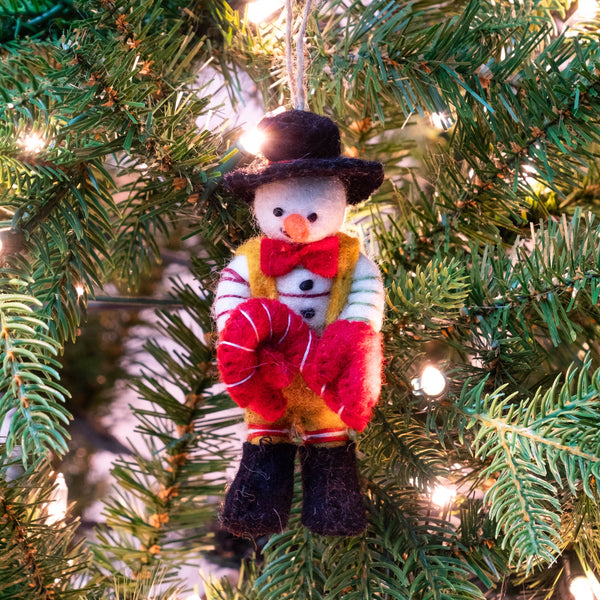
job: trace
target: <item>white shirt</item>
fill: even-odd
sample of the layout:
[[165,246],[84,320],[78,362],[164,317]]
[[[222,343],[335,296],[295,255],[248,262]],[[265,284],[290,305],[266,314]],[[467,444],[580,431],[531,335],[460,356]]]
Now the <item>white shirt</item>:
[[[279,300],[302,317],[310,328],[319,331],[325,327],[325,321],[333,280],[317,275],[302,267],[297,267],[288,273],[275,279]],[[354,271],[348,300],[341,313],[339,319],[366,321],[376,332],[381,329],[384,308],[385,296],[379,268],[361,252]],[[213,309],[219,333],[223,329],[232,310],[247,299],[251,298],[247,258],[243,255],[237,255],[223,271],[216,292],[216,298]]]

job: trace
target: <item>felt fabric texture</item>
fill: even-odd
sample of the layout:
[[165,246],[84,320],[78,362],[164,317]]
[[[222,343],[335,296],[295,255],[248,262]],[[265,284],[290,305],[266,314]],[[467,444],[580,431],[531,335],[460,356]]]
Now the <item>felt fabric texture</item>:
[[[314,242],[339,232],[343,226],[347,207],[345,187],[336,177],[304,177],[271,182],[260,186],[256,191],[253,206],[253,210],[262,232],[267,237],[297,243]],[[303,233],[294,229],[294,223],[307,230]]]
[[326,158],[339,156],[341,152],[341,142],[339,128],[331,119],[307,111],[291,110],[272,116],[268,115],[261,120],[257,127],[264,135],[268,142],[262,150],[263,155],[271,162],[289,161],[309,156],[313,158]]
[[277,300],[253,298],[239,305],[231,314],[221,335],[217,350],[217,361],[221,377],[234,401],[242,407],[250,407],[270,422],[282,416],[286,407],[286,400],[281,390],[290,385],[298,372],[302,370],[316,348],[316,337],[299,315]]
[[[338,317],[346,304],[352,284],[354,270],[360,255],[360,245],[358,239],[338,232],[339,246],[337,272],[333,280],[326,311],[326,324],[334,322]],[[258,297],[275,299],[279,298],[276,278],[267,276],[263,273],[261,267],[261,238],[253,238],[237,249],[236,256],[246,256],[249,283],[252,297]]]
[[335,176],[341,181],[346,190],[348,204],[355,204],[369,197],[383,183],[383,168],[380,163],[339,156],[341,151],[339,130],[336,124],[329,119],[306,111],[291,110],[271,117],[267,116],[257,126],[265,132],[267,141],[262,149],[267,161],[246,169],[239,169],[225,176],[225,184],[234,195],[247,202],[253,202],[255,191],[258,187],[267,183],[293,178],[324,176]]
[[[312,391],[307,385],[302,375],[297,374],[292,384],[283,391],[287,405],[285,413],[279,418],[274,421],[267,420],[262,415],[250,408],[246,410],[245,418],[249,432],[259,430],[265,426],[270,426],[275,430],[287,432],[287,439],[291,439],[292,432],[304,436],[309,432],[319,432],[323,430],[335,430],[344,432],[348,429],[339,416],[328,408],[323,399]],[[282,437],[271,432],[265,434],[265,438]],[[254,437],[253,442],[257,443],[259,441]]]
[[261,269],[262,273],[270,277],[277,277],[287,274],[299,265],[304,267],[316,274],[326,278],[333,278],[337,271],[339,247],[339,237],[331,236],[318,241],[305,244],[292,244],[279,240],[268,238],[262,238],[260,251]]
[[338,415],[347,426],[358,431],[363,431],[370,419],[373,406],[377,403],[381,388],[381,373],[383,360],[381,335],[364,322],[339,320],[329,325],[326,329],[304,372],[304,377],[311,389],[322,397],[329,408]]
[[265,421],[264,424],[247,425],[247,441],[255,444],[268,443],[279,443],[286,442],[291,443],[291,431],[275,423],[269,423]]
[[332,447],[342,445],[350,441],[350,439],[347,428],[342,428],[338,429],[332,428],[326,428],[310,431],[306,431],[302,434],[302,438],[304,445],[318,444],[321,446],[325,446]]
[[307,218],[298,213],[293,213],[283,218],[283,233],[291,239],[295,243],[307,243],[310,235],[310,223]]
[[355,444],[350,442],[338,447],[331,448],[311,445],[300,448],[300,458],[302,473],[303,494],[302,523],[313,532],[322,535],[357,535],[364,531],[367,525],[364,505],[359,482],[355,451]]
[[[340,240],[341,255],[338,259],[338,277],[330,279],[315,275],[302,267],[297,267],[287,274],[276,278],[266,278],[261,272],[260,261],[255,261],[257,249],[251,247],[257,244],[261,247],[261,241],[252,241],[239,249],[243,253],[247,247],[253,269],[250,275],[248,256],[239,253],[223,271],[217,290],[213,311],[217,324],[217,330],[221,332],[233,309],[252,295],[277,298],[299,314],[311,309],[315,311],[314,316],[306,321],[312,329],[319,331],[325,327],[326,322],[340,318],[350,320],[362,320],[369,323],[378,332],[381,328],[385,297],[383,286],[377,266],[359,251],[358,242],[348,244],[343,236],[338,236]],[[335,282],[335,289],[332,298],[330,293]],[[253,289],[249,288],[251,278],[253,283]]]
[[356,264],[353,274],[349,292],[345,306],[339,315],[339,319],[365,321],[376,331],[381,331],[385,304],[385,292],[379,268],[368,258],[361,254]]
[[225,175],[226,186],[243,200],[253,201],[257,221],[266,237],[251,240],[241,247],[220,280],[214,310],[220,335],[217,357],[222,378],[233,399],[246,409],[249,441],[244,444],[241,466],[228,492],[222,514],[223,525],[237,535],[260,535],[281,531],[287,523],[293,492],[293,470],[296,447],[289,442],[299,433],[305,446],[300,447],[304,500],[301,520],[311,531],[323,535],[356,535],[366,528],[365,510],[359,484],[354,444],[349,442],[348,427],[363,430],[380,391],[382,354],[379,332],[383,310],[383,286],[376,266],[360,252],[358,240],[341,233],[346,206],[368,198],[383,182],[382,164],[342,156],[339,129],[329,118],[295,110],[264,118],[259,127],[266,133],[265,162]]
[[227,493],[221,514],[221,521],[224,528],[239,536],[256,536],[281,532],[287,524],[293,495],[294,463],[297,447],[292,444],[266,444],[254,445],[247,442],[243,446],[242,460],[238,472]]
[[327,310],[326,317],[326,325],[329,325],[338,319],[344,307],[347,303],[352,283],[354,271],[360,255],[360,245],[358,239],[340,233],[340,248],[338,256],[338,272],[333,282],[330,299]]
[[[359,258],[358,240],[339,233],[338,271],[332,285],[327,312],[328,325],[321,340],[314,339],[308,348],[309,339],[299,316],[288,309],[293,328],[288,339],[281,348],[273,345],[273,323],[281,336],[287,326],[286,313],[279,303],[272,304],[275,318],[272,324],[260,300],[255,298],[240,305],[250,304],[253,308],[252,319],[258,320],[255,326],[260,329],[260,337],[254,333],[253,325],[244,313],[234,310],[222,334],[223,343],[219,344],[218,359],[222,377],[235,401],[242,407],[250,407],[271,423],[285,415],[290,396],[303,393],[310,397],[323,396],[328,407],[336,414],[340,412],[344,424],[361,432],[366,426],[380,393],[382,354],[380,337],[369,324],[359,321],[335,321],[348,302],[353,283],[353,274]],[[249,285],[253,295],[264,294],[278,296],[276,278],[264,276],[260,265],[262,240],[258,238],[249,242],[238,251],[247,258]],[[312,391],[309,395],[306,384],[302,389],[288,389],[307,351],[304,376]],[[326,426],[318,422],[306,428],[315,430]],[[241,349],[231,343],[250,349]],[[359,300],[363,297],[355,290]],[[270,299],[262,302],[275,302]]]
[[220,334],[231,313],[238,305],[251,297],[247,261],[244,256],[236,256],[230,263],[221,273],[219,283],[216,290],[215,299],[212,309],[213,316],[217,325],[217,330]]

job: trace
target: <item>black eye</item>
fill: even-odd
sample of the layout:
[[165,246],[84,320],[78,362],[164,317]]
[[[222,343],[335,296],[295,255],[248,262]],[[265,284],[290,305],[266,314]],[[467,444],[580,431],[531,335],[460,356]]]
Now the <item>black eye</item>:
[[278,207],[273,210],[273,215],[277,217],[281,217],[282,216],[284,212],[281,208]]
[[316,213],[312,213],[308,215],[307,220],[312,223],[313,223],[317,220],[318,216]]

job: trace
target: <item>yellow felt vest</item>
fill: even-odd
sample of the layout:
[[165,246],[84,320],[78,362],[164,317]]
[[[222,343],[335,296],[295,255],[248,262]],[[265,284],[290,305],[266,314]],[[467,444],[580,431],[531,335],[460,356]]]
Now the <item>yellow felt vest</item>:
[[[330,297],[326,315],[326,326],[338,319],[347,301],[350,292],[354,270],[360,254],[360,245],[358,239],[342,233],[338,233],[339,242],[338,265],[337,273],[333,279]],[[278,293],[275,278],[265,275],[262,271],[260,265],[260,254],[261,238],[253,238],[245,243],[236,251],[236,255],[243,255],[247,258],[249,273],[249,281],[252,297],[262,297],[272,299],[278,299]]]

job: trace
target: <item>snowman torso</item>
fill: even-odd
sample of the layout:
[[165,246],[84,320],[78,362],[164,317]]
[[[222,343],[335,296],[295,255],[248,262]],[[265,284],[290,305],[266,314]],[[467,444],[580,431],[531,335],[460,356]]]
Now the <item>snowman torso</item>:
[[332,279],[319,276],[304,268],[297,268],[285,275],[275,279],[279,300],[302,317],[305,322],[313,329],[320,330],[325,326],[325,321],[332,285]]
[[[325,319],[332,293],[333,280],[317,275],[306,269],[298,267],[283,276],[275,278],[275,283],[278,299],[302,317],[313,330],[321,330],[325,325]],[[381,328],[384,305],[384,291],[378,268],[371,260],[361,253],[354,268],[350,290],[339,319],[367,321],[377,332]],[[223,270],[217,290],[214,310],[218,332],[222,331],[231,312],[242,302],[252,297],[248,260],[246,255],[240,254]]]
[[[327,309],[329,304],[332,285],[332,279],[319,276],[304,268],[296,268],[285,275],[275,278],[275,283],[279,301],[301,316],[311,329],[319,330],[324,328]],[[218,332],[222,330],[231,311],[241,302],[252,297],[247,256],[238,255],[223,272],[217,292],[217,299],[215,306]]]
[[[275,181],[257,188],[254,209],[259,226],[266,237],[288,243],[299,244],[317,242],[338,233],[344,221],[346,202],[345,190],[340,181],[333,177],[321,177]],[[310,328],[320,332],[326,325],[326,317],[332,293],[333,278],[317,274],[301,266],[297,266],[290,271],[275,278],[275,284],[278,300],[301,316]],[[361,253],[352,273],[352,286],[339,318],[366,321],[376,330],[380,330],[383,311],[384,295],[379,271],[375,264]],[[244,254],[239,254],[223,272],[217,291],[217,296],[214,309],[218,332],[222,330],[232,310],[243,301],[252,297],[248,260]]]

